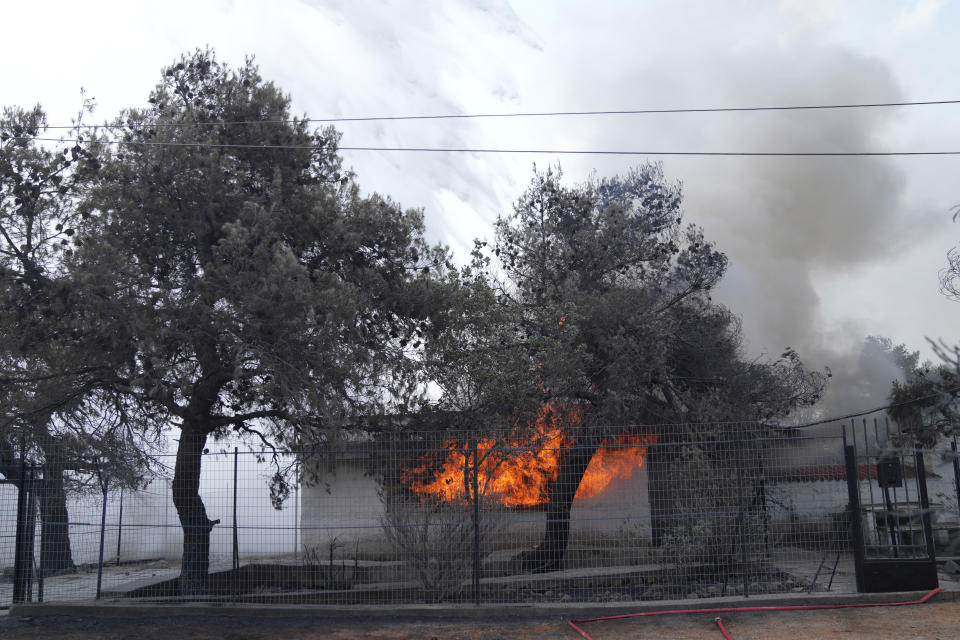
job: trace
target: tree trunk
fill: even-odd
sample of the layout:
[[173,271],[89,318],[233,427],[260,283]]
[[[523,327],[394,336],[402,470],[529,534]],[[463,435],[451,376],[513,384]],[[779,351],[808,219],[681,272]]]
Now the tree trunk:
[[172,487],[174,504],[183,530],[183,550],[181,572],[178,585],[180,596],[206,593],[209,563],[210,531],[219,520],[211,521],[208,517],[204,504],[199,494],[199,487],[202,457],[207,435],[206,431],[190,428],[185,424],[182,430],[177,453]]
[[35,555],[36,493],[37,484],[32,470],[20,475],[15,547],[14,581],[12,599],[13,603],[32,601],[33,568]]
[[562,569],[564,556],[569,540],[571,506],[586,470],[599,448],[600,440],[594,436],[582,434],[575,441],[572,449],[564,454],[556,480],[552,483],[547,510],[544,534],[541,543],[535,548],[522,554],[519,558],[523,571],[538,573],[558,570]]
[[648,448],[645,461],[648,471],[648,494],[651,517],[651,541],[654,546],[661,546],[670,530],[678,525],[675,489],[677,485],[676,468],[682,447],[677,443],[683,440],[678,429],[673,426],[662,426],[656,445]]
[[44,470],[44,481],[41,489],[40,500],[42,528],[40,567],[43,576],[47,576],[74,570],[69,532],[69,522],[64,485],[63,470],[57,466],[48,463]]
[[651,516],[651,541],[654,546],[661,546],[671,526],[671,512],[673,511],[674,503],[669,480],[670,476],[671,458],[666,447],[651,447],[647,455],[648,475],[648,492]]

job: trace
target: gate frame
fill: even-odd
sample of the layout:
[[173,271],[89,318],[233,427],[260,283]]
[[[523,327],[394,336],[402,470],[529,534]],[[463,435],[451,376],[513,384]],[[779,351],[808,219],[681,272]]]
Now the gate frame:
[[[845,444],[844,451],[849,501],[848,505],[851,527],[857,590],[862,593],[870,593],[915,590],[930,590],[938,587],[938,577],[923,457],[921,450],[914,450],[921,521],[927,548],[927,558],[879,558],[866,556],[866,545],[864,535],[857,460],[855,445]],[[867,481],[872,481],[868,466]]]

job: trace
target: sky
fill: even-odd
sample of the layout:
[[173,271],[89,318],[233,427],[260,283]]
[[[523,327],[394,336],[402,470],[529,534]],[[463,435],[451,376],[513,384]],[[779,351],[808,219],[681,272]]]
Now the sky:
[[[110,120],[124,107],[143,106],[163,67],[197,47],[212,46],[221,60],[237,65],[253,54],[265,76],[291,95],[294,111],[314,118],[446,114],[802,105],[947,100],[960,99],[960,2],[945,0],[888,1],[848,0],[586,2],[499,0],[482,1],[238,0],[154,2],[24,2],[5,5],[0,55],[0,105],[44,106],[51,124],[68,124],[81,104],[81,86],[96,100],[95,123]],[[960,156],[827,158],[650,157],[684,187],[685,215],[729,256],[731,266],[715,297],[742,316],[748,356],[773,359],[789,345],[813,368],[830,367],[834,375],[824,411],[838,413],[882,405],[896,371],[890,364],[860,353],[865,335],[883,335],[933,358],[927,338],[960,343],[960,306],[938,292],[938,273],[946,264],[946,252],[960,241],[960,222],[953,223],[951,208],[960,203]],[[343,145],[658,151],[960,151],[960,104],[874,109],[342,123]],[[476,238],[490,238],[495,217],[508,213],[537,167],[560,164],[569,183],[624,172],[648,157],[449,153],[357,152],[342,154],[366,192],[378,192],[424,211],[428,238],[447,245],[462,259]]]

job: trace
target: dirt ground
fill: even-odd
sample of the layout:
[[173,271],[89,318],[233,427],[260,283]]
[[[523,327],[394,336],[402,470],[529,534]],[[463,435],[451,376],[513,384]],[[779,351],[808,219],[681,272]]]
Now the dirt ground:
[[[154,617],[135,619],[56,617],[23,618],[0,616],[0,639],[15,640],[165,640],[181,638],[193,640],[275,640],[279,638],[294,640],[371,638],[385,640],[494,640],[579,638],[562,617],[439,621],[433,620],[414,621],[389,619],[324,619],[304,617],[259,619],[216,617]],[[934,602],[922,605],[800,612],[723,614],[723,623],[734,640],[769,640],[879,638],[946,640],[960,637],[960,602]],[[597,640],[672,639],[723,639],[712,614],[692,615],[683,614],[588,623],[581,626]]]

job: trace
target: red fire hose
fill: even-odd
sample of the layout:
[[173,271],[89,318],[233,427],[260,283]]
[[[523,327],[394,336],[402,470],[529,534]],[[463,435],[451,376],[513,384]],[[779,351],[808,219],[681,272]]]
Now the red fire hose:
[[[918,600],[897,602],[809,605],[760,606],[689,609],[667,610],[644,612],[580,619],[569,620],[568,624],[579,634],[587,640],[595,640],[577,624],[626,618],[678,614],[751,612],[774,611],[798,611],[832,609],[873,607],[914,605],[924,603],[942,590],[942,588],[936,588]],[[715,621],[726,638],[730,638],[723,626],[719,616]]]
[[726,640],[732,640],[731,636],[728,633],[723,625],[721,617],[717,616],[715,619],[715,621],[721,633],[722,633]]

